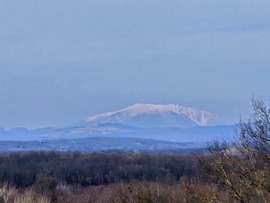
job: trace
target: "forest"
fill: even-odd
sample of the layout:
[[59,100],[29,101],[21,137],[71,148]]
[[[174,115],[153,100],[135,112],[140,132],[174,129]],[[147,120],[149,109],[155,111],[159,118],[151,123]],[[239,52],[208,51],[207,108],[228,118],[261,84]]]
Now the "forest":
[[117,203],[124,202],[154,202],[205,203],[216,202],[265,203],[270,202],[270,110],[262,101],[253,101],[254,114],[248,122],[241,122],[236,130],[236,136],[235,141],[231,142],[219,140],[209,144],[207,153],[193,155],[163,154],[110,152],[103,152],[85,153],[77,151],[73,152],[43,151],[15,152],[0,154],[0,202],[16,202],[20,203],[31,202],[52,202],[113,202]]

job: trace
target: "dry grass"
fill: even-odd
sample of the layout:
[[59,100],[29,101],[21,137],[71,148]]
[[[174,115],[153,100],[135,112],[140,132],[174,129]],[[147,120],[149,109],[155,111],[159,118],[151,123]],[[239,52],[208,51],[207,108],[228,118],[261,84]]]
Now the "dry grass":
[[34,187],[26,189],[21,191],[11,187],[8,187],[6,183],[0,188],[1,202],[8,203],[14,202],[15,203],[51,203],[55,202],[64,203],[135,203],[139,202],[144,203],[191,203],[189,202],[198,203],[203,203],[218,202],[218,200],[225,203],[230,202],[227,193],[218,191],[215,185],[205,185],[198,183],[193,183],[186,179],[183,179],[179,182],[154,182],[134,181],[127,183],[117,183],[104,186],[91,186],[86,188],[80,187],[70,186],[63,184],[57,186],[54,190],[43,195],[36,191]]

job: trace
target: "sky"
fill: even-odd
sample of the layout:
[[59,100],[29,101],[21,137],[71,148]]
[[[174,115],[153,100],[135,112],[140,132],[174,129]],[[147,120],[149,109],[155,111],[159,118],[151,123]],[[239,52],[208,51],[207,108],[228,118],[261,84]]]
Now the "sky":
[[35,128],[50,126],[59,127],[74,123],[94,114],[121,109],[136,103],[175,104],[194,107],[215,113],[224,120],[224,124],[238,122],[241,117],[249,116],[251,112],[251,100],[253,96],[264,99],[269,105],[270,73],[270,0],[264,0],[116,0],[57,0],[53,1],[43,0],[0,0],[0,126],[6,128],[22,127]]

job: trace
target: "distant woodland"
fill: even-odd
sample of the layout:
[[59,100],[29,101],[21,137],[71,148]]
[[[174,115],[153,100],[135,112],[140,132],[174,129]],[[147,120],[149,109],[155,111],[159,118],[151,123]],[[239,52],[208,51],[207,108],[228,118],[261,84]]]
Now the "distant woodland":
[[0,202],[16,202],[20,203],[31,202],[43,203],[56,202],[86,202],[110,202],[114,203],[137,202],[146,203],[150,202],[209,203],[220,202],[229,203],[233,202],[248,203],[270,203],[270,109],[261,101],[253,101],[254,114],[250,121],[244,123],[240,123],[236,133],[236,138],[234,142],[222,141],[217,141],[210,144],[207,153],[194,155],[134,153],[111,152],[107,153],[101,152],[87,153],[77,152],[37,151],[6,153],[0,154]]

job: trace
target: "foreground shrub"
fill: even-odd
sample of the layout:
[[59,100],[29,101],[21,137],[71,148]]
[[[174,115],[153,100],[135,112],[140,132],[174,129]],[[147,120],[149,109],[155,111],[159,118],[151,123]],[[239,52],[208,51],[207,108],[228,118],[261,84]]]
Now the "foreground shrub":
[[254,114],[251,120],[245,123],[240,123],[236,136],[237,140],[235,142],[231,143],[225,141],[213,143],[209,148],[210,155],[205,156],[201,160],[201,165],[205,174],[220,186],[223,185],[230,193],[234,199],[242,203],[256,202],[257,203],[266,203],[270,202],[270,125],[270,108],[267,108],[262,101],[253,101]]

